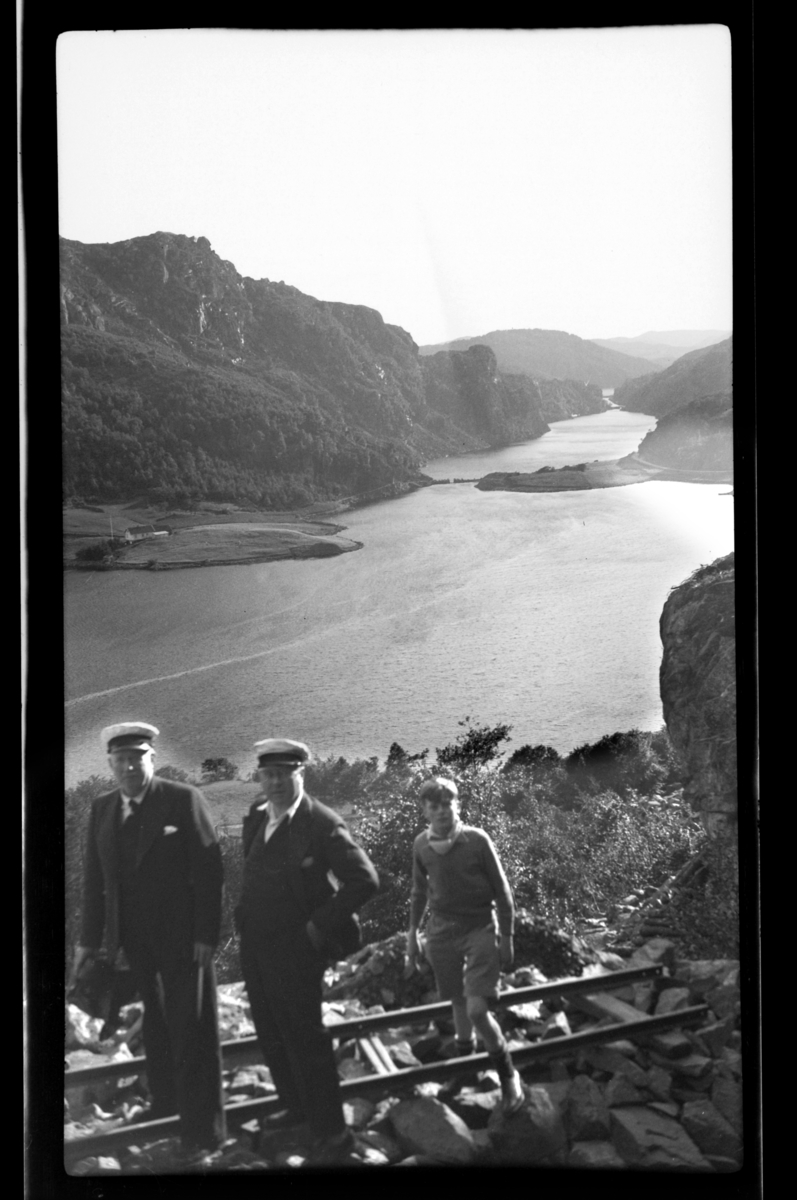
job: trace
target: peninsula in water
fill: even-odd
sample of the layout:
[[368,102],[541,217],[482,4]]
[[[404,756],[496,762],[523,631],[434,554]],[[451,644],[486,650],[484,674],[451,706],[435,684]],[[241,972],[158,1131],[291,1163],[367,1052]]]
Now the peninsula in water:
[[108,505],[64,509],[64,567],[81,570],[161,570],[335,556],[362,548],[362,543],[340,536],[345,527],[322,519],[332,513],[324,509],[298,513],[255,512],[222,505],[209,505],[196,511],[174,511],[162,515],[148,508],[126,508]]
[[492,472],[478,481],[476,487],[482,491],[547,492],[598,489],[642,483],[651,480],[709,483],[732,483],[732,470],[711,471],[683,470],[662,466],[643,460],[635,453],[620,459],[568,465],[558,468],[544,466],[533,472]]

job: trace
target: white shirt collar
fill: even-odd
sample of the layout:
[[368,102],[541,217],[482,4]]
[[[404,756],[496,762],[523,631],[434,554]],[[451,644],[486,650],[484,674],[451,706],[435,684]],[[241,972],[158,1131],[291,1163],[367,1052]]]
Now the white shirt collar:
[[123,807],[123,819],[127,818],[133,810],[133,807],[141,802],[150,785],[148,783],[142,791],[135,796],[129,797],[123,792],[121,792]]
[[278,816],[275,815],[272,802],[268,801],[266,804],[266,808],[268,815],[268,824],[274,826],[278,824],[286,818],[290,821],[295,813],[303,797],[304,793],[302,793],[289,808]]

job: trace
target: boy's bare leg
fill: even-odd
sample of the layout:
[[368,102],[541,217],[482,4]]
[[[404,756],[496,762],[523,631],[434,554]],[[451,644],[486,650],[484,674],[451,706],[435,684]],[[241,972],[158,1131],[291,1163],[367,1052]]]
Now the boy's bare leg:
[[467,1014],[480,1035],[489,1054],[500,1079],[505,1111],[514,1112],[523,1103],[523,1091],[520,1077],[514,1068],[505,1038],[494,1016],[490,1013],[487,999],[483,997],[469,997],[466,1002]]
[[469,1013],[469,1007],[470,1001],[467,1001],[464,999],[452,1001],[452,1006],[456,1041],[466,1042],[471,1040],[473,1036],[473,1022]]
[[[504,1044],[504,1039],[498,1023],[489,1011],[488,1000],[483,997],[469,997],[464,1003],[468,1025],[476,1028],[483,1042],[488,1053],[496,1053]],[[457,1036],[470,1037],[470,1032],[460,1035],[457,1023],[456,1007],[454,1013]]]

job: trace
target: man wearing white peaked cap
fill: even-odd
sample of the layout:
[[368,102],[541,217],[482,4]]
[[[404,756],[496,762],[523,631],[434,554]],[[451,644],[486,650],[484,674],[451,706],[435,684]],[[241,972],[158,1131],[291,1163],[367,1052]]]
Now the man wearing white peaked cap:
[[147,1121],[179,1113],[182,1144],[188,1155],[217,1149],[225,1135],[213,952],[219,937],[223,880],[221,854],[207,804],[198,788],[156,777],[154,770],[156,727],[146,722],[124,722],[104,728],[101,745],[119,787],[93,801],[87,838],[81,943],[76,952],[73,977],[104,942],[110,961],[123,949],[144,1003],[143,1031],[152,1104]]
[[[304,792],[304,769],[311,752],[303,742],[271,738],[255,744],[262,793],[245,818],[242,833],[244,864],[242,894],[235,914],[241,937],[241,964],[258,1039],[284,1109],[279,1119],[286,1123],[308,1122],[314,1143],[309,1162],[322,1166],[346,1162],[353,1142],[344,1122],[337,1070],[330,1040],[322,1022],[322,976],[328,963],[359,949],[359,931],[354,914],[378,889],[376,870],[339,815]],[[329,882],[330,871],[338,887]]]

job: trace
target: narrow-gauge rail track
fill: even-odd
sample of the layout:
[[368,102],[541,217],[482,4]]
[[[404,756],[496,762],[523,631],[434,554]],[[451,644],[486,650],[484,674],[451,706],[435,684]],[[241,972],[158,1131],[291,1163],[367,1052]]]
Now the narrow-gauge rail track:
[[[376,1035],[380,1029],[425,1024],[452,1011],[449,1001],[344,1020],[326,1027],[333,1040],[357,1039],[375,1074],[341,1082],[342,1098],[360,1095],[375,1098],[388,1094],[397,1094],[423,1081],[442,1081],[491,1066],[488,1054],[483,1053],[400,1069],[392,1061]],[[551,1058],[570,1057],[583,1047],[625,1039],[642,1040],[670,1028],[701,1023],[709,1009],[703,1004],[658,1016],[639,1014],[638,1019],[629,1019],[632,1010],[610,1025],[601,1024],[575,1034],[554,1037],[512,1051],[513,1061],[518,1068]],[[582,978],[573,978],[501,992],[495,1002],[496,1007],[507,1007],[547,998],[590,997],[602,992],[618,991],[630,984],[656,980],[665,974],[662,966],[655,965]],[[179,1118],[175,1116],[158,1120],[121,1126],[103,1132],[74,1138],[65,1142],[65,1162],[69,1164],[86,1157],[105,1155],[126,1146],[145,1143],[178,1134]],[[146,1070],[146,1058],[138,1058],[65,1072],[66,1090],[89,1083],[121,1077],[133,1077]],[[281,1104],[277,1095],[226,1105],[225,1111],[229,1127],[237,1127]],[[224,1067],[261,1060],[256,1037],[221,1043]]]

